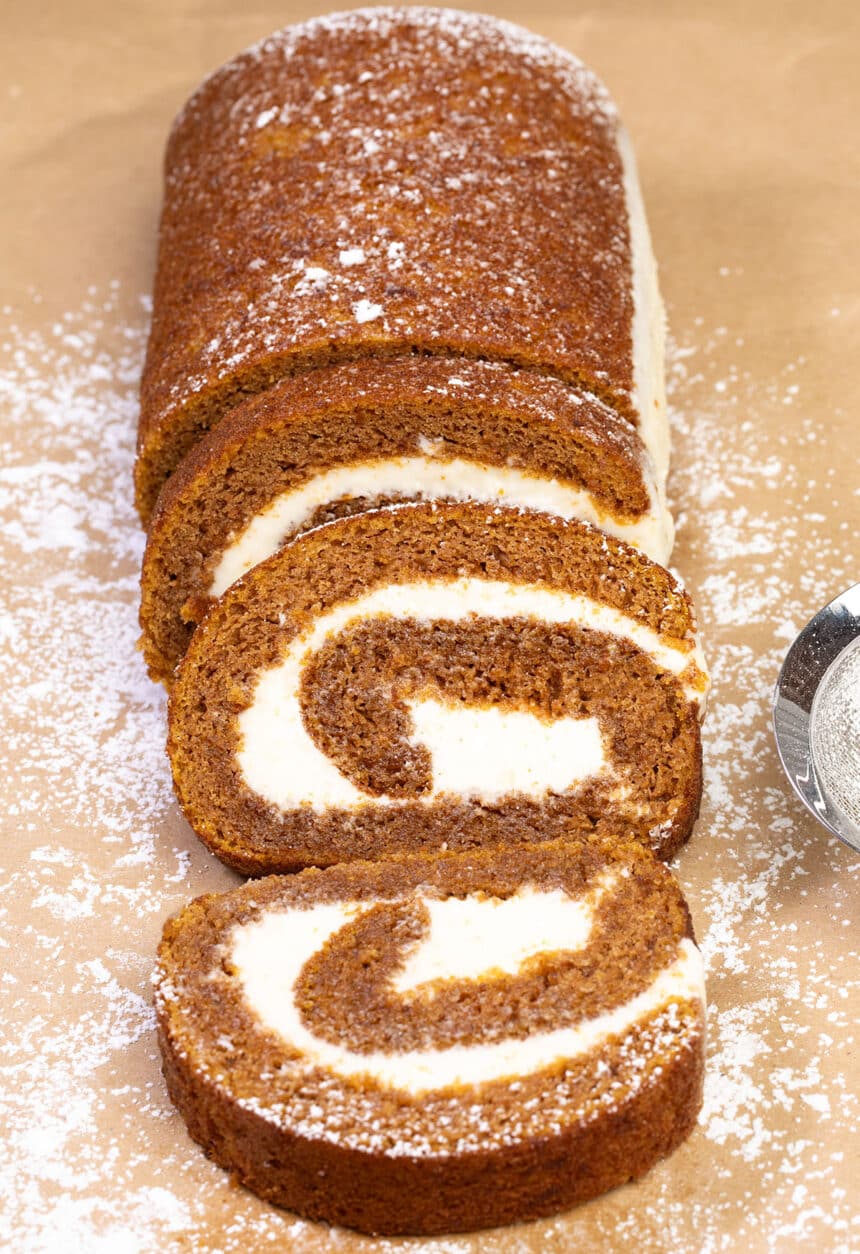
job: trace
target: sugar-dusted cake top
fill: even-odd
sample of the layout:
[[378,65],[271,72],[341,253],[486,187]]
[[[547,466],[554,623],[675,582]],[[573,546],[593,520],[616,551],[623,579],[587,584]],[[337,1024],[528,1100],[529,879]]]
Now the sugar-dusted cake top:
[[634,421],[631,233],[615,114],[604,89],[580,61],[538,37],[488,17],[446,11],[373,9],[317,20],[272,36],[219,70],[198,89],[179,116],[169,143],[152,335],[143,386],[142,448],[161,446],[175,423],[210,426],[241,391],[258,391],[283,374],[331,360],[407,351],[505,360],[584,385]]

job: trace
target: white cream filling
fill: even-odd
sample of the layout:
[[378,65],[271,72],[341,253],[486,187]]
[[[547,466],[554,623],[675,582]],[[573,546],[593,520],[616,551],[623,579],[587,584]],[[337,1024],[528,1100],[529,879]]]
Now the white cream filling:
[[528,959],[544,953],[579,950],[586,945],[593,926],[594,909],[605,892],[617,882],[617,872],[606,872],[596,879],[588,893],[576,900],[560,889],[539,892],[527,884],[506,900],[474,896],[425,899],[423,903],[429,915],[429,928],[423,939],[409,951],[402,969],[396,973],[391,985],[398,993],[413,990],[439,980],[485,979],[494,974],[517,974]]
[[658,482],[659,506],[665,509],[665,484],[669,466],[670,436],[665,394],[664,367],[665,345],[665,313],[659,290],[657,272],[632,145],[625,129],[619,126],[617,141],[623,168],[623,179],[631,239],[633,293],[634,301],[633,335],[634,395],[640,421],[639,434],[652,457]]
[[[573,1026],[492,1043],[394,1053],[360,1053],[315,1035],[302,1021],[294,991],[305,963],[340,929],[377,903],[322,903],[306,909],[267,912],[256,921],[235,927],[232,936],[232,957],[247,1002],[263,1026],[275,1032],[310,1063],[344,1078],[366,1075],[379,1084],[417,1094],[454,1085],[475,1085],[525,1075],[572,1060],[631,1030],[640,1019],[663,1008],[672,998],[705,1002],[702,958],[691,941],[682,939],[676,960],[658,973],[648,988],[617,1008]],[[430,970],[432,979],[455,978],[464,968],[479,974],[507,963],[502,969],[518,971],[523,961],[538,954],[581,949],[592,928],[596,893],[579,902],[556,891],[550,893],[521,888],[517,908],[493,898],[470,898],[469,923],[455,939],[478,949],[470,961],[436,932],[454,916],[439,903],[425,902],[431,909],[431,931],[418,947],[395,987],[404,992],[409,979]],[[499,962],[494,947],[501,932],[509,927],[512,909],[517,912],[517,925],[528,929],[518,946],[503,942]],[[431,958],[421,959],[420,949],[435,951]],[[567,913],[569,931],[565,934],[561,916]]]
[[427,455],[374,460],[332,468],[279,495],[228,544],[214,569],[208,595],[219,598],[236,579],[278,550],[288,537],[301,529],[319,508],[345,498],[364,497],[371,499],[400,496],[417,499],[450,498],[459,501],[470,500],[538,510],[566,518],[581,518],[630,543],[661,564],[667,562],[672,545],[672,523],[646,466],[643,472],[653,507],[635,523],[620,523],[607,514],[589,493],[552,478],[505,467],[489,466],[459,458],[446,461],[435,460],[429,440],[421,444]]
[[606,763],[598,720],[564,717],[548,723],[528,711],[449,704],[432,698],[407,702],[415,729],[411,742],[426,746],[432,759],[434,793],[451,793],[490,802],[514,792],[538,797],[547,792],[563,792],[572,785],[601,772]]
[[[700,652],[671,648],[654,631],[614,609],[584,597],[541,586],[463,577],[459,579],[386,585],[322,613],[307,632],[291,641],[282,662],[260,674],[250,706],[238,716],[240,743],[236,758],[244,781],[251,790],[284,811],[308,805],[316,808],[404,804],[389,796],[373,797],[357,788],[316,745],[305,728],[299,698],[303,669],[314,653],[346,627],[381,616],[424,622],[437,620],[459,622],[475,616],[492,619],[524,617],[546,623],[580,625],[627,639],[647,653],[657,665],[678,676],[692,661],[705,671]],[[524,750],[534,768],[529,775],[531,795],[539,796],[558,788],[562,752],[568,751],[568,783],[578,782],[598,765],[593,720],[581,720],[578,730],[570,718],[554,740],[555,752],[541,767],[539,746],[547,743],[547,721],[523,712],[535,724]],[[488,727],[486,708],[470,707],[473,717],[471,729],[459,722],[462,762],[455,767],[459,778],[480,779],[493,800],[500,796],[480,727]],[[434,767],[434,787],[420,799],[431,805],[445,792],[437,778],[433,748],[443,756],[444,718],[452,728],[458,717],[449,705],[447,714],[437,717],[428,747]],[[505,761],[514,761],[514,746],[506,747]],[[702,694],[692,687],[689,696],[698,701]],[[602,745],[599,770],[606,769]],[[526,724],[521,719],[515,726],[518,735]],[[425,723],[429,726],[431,716],[424,710]],[[471,788],[470,796],[486,795]]]

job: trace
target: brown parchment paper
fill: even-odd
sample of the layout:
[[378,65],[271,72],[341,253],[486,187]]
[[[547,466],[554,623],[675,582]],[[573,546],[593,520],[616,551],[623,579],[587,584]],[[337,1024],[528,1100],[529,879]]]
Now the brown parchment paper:
[[588,60],[612,88],[636,145],[672,333],[668,366],[675,435],[671,490],[680,526],[674,558],[696,595],[715,681],[706,735],[706,795],[696,834],[676,862],[708,964],[710,1056],[703,1117],[691,1140],[643,1179],[564,1217],[519,1228],[442,1240],[377,1241],[304,1223],[240,1191],[191,1144],[164,1094],[152,1029],[148,976],[163,919],[194,895],[236,882],[195,841],[174,806],[164,752],[164,705],[136,655],[136,577],[142,542],[130,504],[135,392],[145,338],[164,140],[172,115],[203,74],[256,38],[324,7],[267,0],[6,0],[0,7],[0,425],[2,781],[0,1099],[0,1244],[11,1250],[92,1251],[415,1251],[444,1254],[585,1250],[858,1250],[857,931],[860,860],[810,820],[781,777],[769,727],[770,692],[791,636],[832,596],[859,579],[860,209],[860,47],[856,4],[764,1],[496,4],[494,11],[548,35]]

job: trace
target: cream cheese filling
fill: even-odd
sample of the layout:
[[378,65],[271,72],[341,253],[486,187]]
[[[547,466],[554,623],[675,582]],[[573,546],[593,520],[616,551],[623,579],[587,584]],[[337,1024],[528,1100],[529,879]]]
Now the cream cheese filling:
[[650,511],[631,523],[618,520],[604,510],[591,494],[558,480],[507,467],[489,466],[461,458],[441,461],[433,455],[433,443],[425,440],[421,445],[426,455],[372,460],[332,468],[277,496],[227,545],[214,568],[208,595],[219,598],[236,579],[278,550],[286,539],[303,528],[318,509],[342,499],[367,497],[372,500],[388,497],[469,500],[537,510],[562,517],[582,519],[636,546],[661,565],[668,560],[673,538],[671,518],[645,466],[642,472],[653,503]]
[[665,314],[658,284],[658,278],[632,144],[624,127],[618,127],[617,142],[622,162],[624,190],[630,228],[634,309],[632,337],[633,341],[634,393],[639,419],[639,434],[653,460],[659,491],[659,505],[665,509],[665,487],[670,455],[670,434],[665,394],[664,369],[665,343]]
[[588,892],[575,899],[559,889],[538,892],[527,883],[509,898],[502,899],[471,895],[461,898],[427,898],[422,901],[429,916],[429,927],[423,939],[409,950],[402,968],[393,976],[392,987],[399,993],[425,988],[439,980],[485,979],[498,974],[517,975],[527,960],[544,953],[581,950],[587,943],[593,927],[594,911],[604,894],[616,884],[620,874],[610,870],[594,878]]
[[[315,1035],[304,1023],[296,1001],[295,987],[305,964],[344,926],[378,903],[348,903],[338,902],[285,911],[270,910],[255,921],[233,928],[232,958],[246,1000],[260,1023],[302,1054],[307,1062],[344,1078],[367,1076],[376,1083],[416,1095],[450,1086],[475,1085],[525,1075],[574,1060],[633,1029],[639,1020],[663,1008],[674,998],[705,1004],[702,958],[692,941],[681,940],[675,960],[658,973],[648,988],[619,1007],[572,1026],[486,1044],[395,1052],[361,1053]],[[605,880],[583,899],[576,900],[557,890],[548,892],[525,886],[511,900],[471,897],[455,906],[426,899],[432,925],[393,983],[398,992],[421,988],[426,974],[433,980],[481,976],[497,968],[514,974],[530,957],[582,948],[591,933],[597,896],[608,886]],[[445,925],[460,911],[462,923],[451,937],[446,936]],[[511,933],[514,915],[520,938],[499,940],[503,933]]]
[[527,711],[451,704],[431,697],[407,702],[415,729],[411,743],[425,746],[431,755],[435,794],[451,793],[490,802],[515,792],[538,797],[547,792],[563,792],[573,784],[601,773],[606,761],[598,719],[564,717],[548,722]]
[[[539,585],[461,577],[382,586],[356,599],[339,604],[319,616],[307,632],[291,641],[282,661],[259,675],[251,703],[238,717],[239,745],[236,758],[245,783],[253,792],[284,811],[304,806],[318,808],[406,804],[396,798],[372,796],[356,787],[317,746],[305,727],[300,702],[302,671],[315,652],[348,626],[381,616],[423,622],[524,617],[544,623],[575,624],[627,639],[647,653],[660,667],[678,676],[693,662],[705,670],[699,649],[687,651],[668,646],[656,632],[613,608],[587,598]],[[431,805],[453,788],[472,779],[468,796],[494,801],[511,789],[539,797],[607,771],[605,751],[594,719],[561,719],[554,724],[527,711],[516,711],[501,718],[482,707],[413,701],[414,742],[426,743],[433,767],[433,788],[421,796],[421,802]],[[497,747],[509,736],[518,738],[504,746],[497,770],[487,738]],[[458,763],[444,741],[450,733],[457,736]],[[687,689],[691,699],[700,700],[702,693],[695,687]],[[517,753],[522,754],[523,768],[516,766]]]

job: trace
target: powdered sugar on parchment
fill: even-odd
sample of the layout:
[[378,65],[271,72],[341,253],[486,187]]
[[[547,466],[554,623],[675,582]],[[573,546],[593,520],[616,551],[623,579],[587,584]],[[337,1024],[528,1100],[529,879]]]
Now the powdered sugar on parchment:
[[[0,318],[0,406],[3,446],[0,555],[5,838],[0,907],[4,1004],[0,1104],[6,1152],[0,1165],[0,1244],[11,1250],[135,1252],[188,1248],[208,1254],[264,1249],[391,1251],[404,1248],[443,1254],[524,1254],[525,1250],[615,1249],[692,1251],[813,1249],[847,1252],[860,1246],[855,1206],[857,1101],[851,1079],[857,1015],[857,858],[809,820],[779,775],[769,727],[770,692],[789,640],[818,606],[859,577],[844,501],[828,484],[827,467],[839,463],[826,416],[812,406],[804,360],[787,361],[765,390],[751,377],[750,353],[725,330],[703,324],[686,328],[669,355],[675,446],[671,486],[680,526],[676,559],[697,598],[715,684],[705,735],[706,791],[700,824],[676,865],[709,967],[710,1055],[703,1116],[694,1137],[643,1180],[572,1214],[511,1231],[429,1241],[371,1241],[304,1223],[240,1191],[192,1145],[165,1095],[154,1039],[148,978],[163,919],[194,895],[235,882],[194,840],[175,809],[164,750],[165,708],[136,651],[137,576],[142,544],[130,488],[138,378],[149,311],[116,288],[96,293],[58,320],[41,316],[39,305]],[[803,449],[815,447],[820,482],[812,484]]]
[[[852,1069],[858,999],[858,954],[855,931],[859,858],[805,815],[781,776],[771,733],[770,707],[779,667],[792,638],[818,608],[859,578],[850,496],[840,499],[833,484],[842,449],[829,416],[817,407],[806,359],[789,360],[764,388],[744,363],[752,358],[725,327],[707,328],[702,322],[670,350],[669,390],[675,436],[674,491],[679,517],[677,556],[691,577],[712,665],[714,692],[703,736],[706,767],[702,820],[677,869],[690,897],[709,971],[710,1049],[702,1124],[718,1174],[732,1180],[747,1162],[757,1184],[743,1200],[711,1209],[720,1219],[709,1248],[804,1248],[850,1250],[860,1244],[860,1226],[843,1147],[858,1136],[858,1104]],[[815,445],[821,480],[805,450]]]

